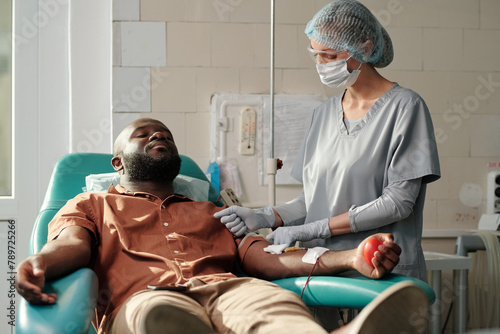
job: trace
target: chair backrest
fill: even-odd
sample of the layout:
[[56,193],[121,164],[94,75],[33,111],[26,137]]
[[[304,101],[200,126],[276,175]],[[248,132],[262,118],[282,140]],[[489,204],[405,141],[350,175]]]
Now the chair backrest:
[[[35,223],[30,240],[29,251],[30,254],[37,253],[47,241],[48,225],[54,216],[58,211],[67,201],[83,191],[86,176],[90,174],[97,174],[114,172],[111,162],[113,155],[109,154],[89,153],[72,153],[62,157],[56,164],[53,171],[42,206]],[[180,174],[203,180],[208,181],[205,175],[198,165],[190,158],[181,154],[181,167]],[[218,200],[219,196],[214,188],[210,184],[208,200],[218,205],[222,205]]]

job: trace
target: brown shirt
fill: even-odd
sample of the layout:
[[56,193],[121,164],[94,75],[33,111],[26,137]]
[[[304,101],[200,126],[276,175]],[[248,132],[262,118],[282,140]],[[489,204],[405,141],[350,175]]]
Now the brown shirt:
[[184,196],[174,195],[163,201],[154,195],[139,192],[133,193],[118,185],[116,188],[111,185],[107,193],[83,193],[68,202],[58,213],[49,225],[48,240],[55,239],[65,227],[77,225],[89,229],[95,241],[92,259],[89,267],[95,271],[99,280],[99,290],[95,321],[99,325],[109,317],[113,318],[121,305],[130,295],[151,285],[163,285],[171,283],[186,283],[191,277],[196,277],[205,282],[210,283],[236,277],[232,272],[238,258],[242,261],[248,248],[257,238],[248,239],[237,249],[242,239],[234,237],[220,221],[213,218],[213,214],[222,209],[209,202],[195,202]]

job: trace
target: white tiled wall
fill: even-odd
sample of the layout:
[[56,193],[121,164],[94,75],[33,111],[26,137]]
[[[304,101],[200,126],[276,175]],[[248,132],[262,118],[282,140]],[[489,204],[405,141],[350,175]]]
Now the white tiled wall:
[[[114,2],[114,105],[116,125],[141,116],[151,116],[164,121],[171,129],[181,152],[192,157],[205,169],[209,162],[209,119],[210,97],[217,92],[254,93],[269,93],[270,31],[270,0],[122,0]],[[428,186],[424,228],[474,228],[481,213],[485,211],[484,205],[470,209],[461,203],[458,195],[463,183],[476,183],[486,190],[486,172],[500,168],[500,63],[497,58],[500,51],[500,5],[499,0],[363,0],[385,26],[393,40],[395,55],[393,63],[381,72],[390,79],[416,91],[426,100],[434,120],[442,169],[442,179]],[[338,92],[322,85],[305,50],[308,41],[303,32],[306,22],[329,0],[276,0],[276,55],[275,88],[277,93],[333,95]],[[149,87],[143,76],[150,72],[149,94],[141,94]],[[286,191],[281,191],[277,202],[286,200]]]
[[147,112],[151,111],[151,97],[150,93],[151,81],[150,67],[115,67],[113,70],[113,110],[119,112]]
[[140,0],[113,0],[113,19],[117,21],[126,21],[128,20],[132,21],[136,21],[140,20],[140,11],[139,13]]
[[120,23],[121,53],[121,66],[166,66],[166,22],[141,22],[125,21]]

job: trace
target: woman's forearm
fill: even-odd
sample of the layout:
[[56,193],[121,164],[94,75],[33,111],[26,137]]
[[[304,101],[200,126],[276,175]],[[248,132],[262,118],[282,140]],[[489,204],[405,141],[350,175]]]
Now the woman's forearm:
[[351,230],[349,216],[348,212],[347,212],[340,215],[333,217],[332,216],[329,220],[329,225],[330,231],[332,235],[340,235],[349,233],[353,232]]

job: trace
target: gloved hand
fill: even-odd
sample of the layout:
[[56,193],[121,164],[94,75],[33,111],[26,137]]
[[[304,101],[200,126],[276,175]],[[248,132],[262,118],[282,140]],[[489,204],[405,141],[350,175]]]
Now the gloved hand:
[[253,231],[262,228],[270,228],[274,226],[275,222],[275,217],[273,209],[270,206],[257,209],[251,209],[239,206],[231,206],[214,214],[214,218],[219,218],[234,235],[238,237],[244,234],[248,231]]
[[295,226],[280,227],[265,237],[272,244],[278,245],[279,244],[288,244],[289,246],[293,244],[297,241],[308,241],[319,238],[324,239],[331,237],[331,232],[329,226],[329,218],[324,219],[302,225]]

